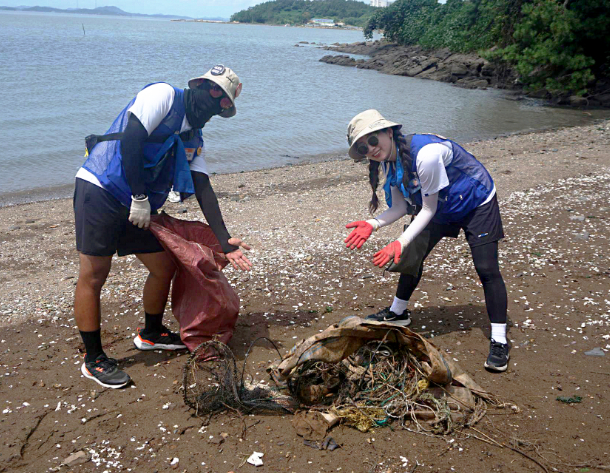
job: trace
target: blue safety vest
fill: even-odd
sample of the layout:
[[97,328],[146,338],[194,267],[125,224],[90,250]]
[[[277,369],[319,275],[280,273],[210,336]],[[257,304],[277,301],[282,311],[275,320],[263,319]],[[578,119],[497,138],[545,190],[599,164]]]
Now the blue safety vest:
[[450,143],[453,153],[453,161],[445,168],[450,184],[439,192],[438,206],[433,221],[440,223],[448,223],[460,221],[473,210],[487,200],[494,188],[494,183],[488,171],[475,157],[455,142],[435,135],[427,134],[411,134],[410,156],[400,156],[397,148],[397,156],[401,157],[394,163],[383,163],[383,169],[387,176],[384,186],[385,195],[388,206],[392,207],[391,186],[398,187],[407,200],[416,205],[422,206],[421,187],[417,173],[416,162],[419,151],[426,145],[432,143]]
[[[156,210],[163,205],[172,187],[175,191],[191,195],[195,192],[185,148],[194,149],[195,156],[203,143],[201,129],[194,133],[194,137],[187,142],[183,142],[179,135],[186,112],[184,102],[184,91],[174,87],[175,95],[172,107],[157,128],[152,131],[150,137],[169,137],[163,142],[145,142],[143,147],[144,157],[144,174],[147,192],[152,210]],[[96,176],[103,187],[124,205],[130,207],[132,193],[124,172],[119,140],[97,142],[91,151],[83,167]],[[112,123],[106,134],[124,132],[129,118],[127,111],[135,101],[134,97]]]

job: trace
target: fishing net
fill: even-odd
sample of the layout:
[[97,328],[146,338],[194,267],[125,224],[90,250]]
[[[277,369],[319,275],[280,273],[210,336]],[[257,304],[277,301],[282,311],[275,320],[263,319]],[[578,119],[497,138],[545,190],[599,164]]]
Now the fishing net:
[[487,404],[481,399],[477,400],[468,389],[458,386],[441,386],[431,385],[427,378],[421,361],[403,347],[371,340],[354,354],[337,363],[328,363],[316,361],[303,363],[297,367],[288,384],[291,393],[301,405],[319,409],[326,405],[328,411],[341,419],[344,423],[364,432],[375,426],[383,426],[395,418],[404,426],[411,426],[438,434],[446,434],[477,422],[484,415]]
[[257,410],[280,410],[289,411],[297,407],[294,400],[290,396],[282,395],[277,388],[261,383],[257,383],[245,376],[247,358],[255,340],[246,354],[246,360],[242,369],[238,369],[234,355],[228,346],[218,340],[211,340],[200,344],[190,355],[185,364],[183,371],[183,394],[185,404],[195,410],[196,415],[209,416],[229,409],[247,413]]
[[229,408],[248,413],[261,410],[281,410],[293,412],[298,408],[322,412],[364,432],[373,427],[382,426],[394,421],[406,428],[444,435],[474,424],[484,416],[488,406],[503,407],[507,405],[481,388],[451,360],[444,358],[434,345],[418,334],[406,328],[386,323],[365,321],[357,317],[349,317],[323,331],[299,343],[278,363],[272,364],[268,369],[274,386],[244,380],[248,351],[243,369],[239,371],[234,356],[227,346],[218,342],[206,342],[191,355],[185,367],[184,378],[184,401],[199,414],[212,414]]

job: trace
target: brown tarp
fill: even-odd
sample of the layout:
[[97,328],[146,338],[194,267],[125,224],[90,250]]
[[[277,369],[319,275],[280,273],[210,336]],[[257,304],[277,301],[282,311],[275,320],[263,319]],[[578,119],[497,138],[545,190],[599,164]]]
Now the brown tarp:
[[201,343],[212,339],[216,339],[226,344],[231,339],[238,316],[240,300],[222,272],[228,261],[222,252],[220,245],[209,226],[201,222],[176,219],[163,213],[152,218],[150,229],[178,267],[172,285],[172,311],[180,325],[180,337],[189,350],[193,351]]
[[320,361],[330,363],[337,363],[355,353],[358,349],[369,341],[376,340],[397,344],[405,347],[422,362],[427,379],[435,384],[446,385],[456,382],[486,399],[489,395],[466,373],[450,359],[444,357],[436,347],[422,336],[405,327],[383,322],[366,321],[356,316],[348,316],[338,323],[332,325],[322,332],[298,343],[274,371],[274,377],[279,381],[286,381],[291,377],[296,367],[308,361]]

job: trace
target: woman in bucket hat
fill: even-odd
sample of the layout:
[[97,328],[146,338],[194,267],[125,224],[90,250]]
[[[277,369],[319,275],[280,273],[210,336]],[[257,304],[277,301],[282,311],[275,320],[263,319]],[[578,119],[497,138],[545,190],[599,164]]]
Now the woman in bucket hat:
[[203,148],[202,129],[213,116],[231,117],[236,114],[235,101],[243,88],[237,75],[229,68],[218,64],[202,76],[190,79],[188,89],[178,89],[166,83],[149,84],[125,107],[104,135],[90,135],[87,139],[87,159],[76,175],[74,202],[77,247],[80,261],[80,271],[75,294],[74,313],[85,347],[86,355],[81,371],[84,376],[105,387],[120,388],[129,383],[130,377],[118,368],[117,361],[107,357],[102,348],[100,329],[100,294],[111,267],[112,256],[116,253],[120,256],[135,254],[149,271],[142,298],[145,315],[145,326],[133,340],[139,350],[174,350],[186,348],[178,335],[168,330],[162,323],[163,316],[175,268],[170,258],[148,228],[151,215],[164,204],[172,187],[183,197],[195,194],[203,213],[231,264],[237,269],[250,270],[251,264],[240,248],[250,249],[240,238],[232,238],[226,228],[216,196],[210,183]]
[[414,216],[402,235],[373,255],[373,264],[382,267],[391,262],[388,270],[401,273],[392,305],[366,318],[370,320],[393,322],[405,326],[411,323],[408,302],[421,278],[425,259],[442,237],[456,238],[462,228],[470,247],[475,267],[483,286],[491,328],[490,353],[484,365],[488,370],[501,372],[506,370],[509,358],[509,346],[506,338],[507,294],[498,261],[498,242],[504,236],[494,182],[485,167],[455,141],[433,134],[402,135],[401,125],[387,120],[376,110],[365,110],[350,121],[347,134],[350,157],[358,162],[368,160],[370,182],[372,193],[369,209],[372,215],[379,207],[377,192],[380,170],[385,175],[384,190],[388,209],[372,219],[348,223],[345,227],[354,229],[344,241],[349,249],[361,248],[373,232],[409,214]]

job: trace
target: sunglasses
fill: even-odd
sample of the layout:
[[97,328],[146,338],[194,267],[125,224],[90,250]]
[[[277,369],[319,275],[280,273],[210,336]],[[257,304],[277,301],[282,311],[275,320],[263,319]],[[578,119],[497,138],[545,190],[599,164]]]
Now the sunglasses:
[[378,145],[379,141],[377,133],[370,135],[366,141],[367,142],[362,142],[358,143],[356,147],[356,151],[360,156],[364,157],[368,154],[369,150],[369,146],[374,147]]

